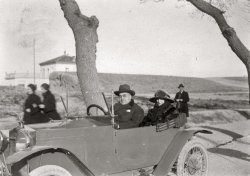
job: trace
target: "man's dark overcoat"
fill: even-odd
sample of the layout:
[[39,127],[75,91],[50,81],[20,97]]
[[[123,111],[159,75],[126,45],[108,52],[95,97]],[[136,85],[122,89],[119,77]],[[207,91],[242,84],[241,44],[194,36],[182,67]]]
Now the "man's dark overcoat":
[[188,107],[189,97],[188,92],[184,91],[182,92],[178,91],[180,92],[177,92],[174,100],[176,101],[177,99],[181,99],[182,101],[177,102],[177,108],[179,111],[179,112],[187,114],[186,115],[186,117],[189,117],[189,111]]
[[[45,121],[44,117],[39,108],[39,104],[41,104],[41,100],[39,96],[35,94],[30,94],[25,101],[24,106],[24,115],[23,120],[25,124],[41,123]],[[30,109],[31,111],[32,112],[27,112],[26,109]]]
[[115,122],[119,124],[119,128],[122,129],[129,128],[138,127],[139,125],[142,121],[144,117],[144,111],[140,106],[135,103],[134,102],[133,98],[130,103],[125,105],[123,105],[120,103],[116,103],[114,106],[114,114],[118,116],[116,117],[115,118]]
[[43,94],[43,103],[45,106],[43,110],[44,116],[45,114],[46,119],[51,120],[49,119],[55,120],[59,120],[61,119],[59,114],[58,113],[56,109],[56,103],[54,95],[49,91],[48,91],[44,93]]

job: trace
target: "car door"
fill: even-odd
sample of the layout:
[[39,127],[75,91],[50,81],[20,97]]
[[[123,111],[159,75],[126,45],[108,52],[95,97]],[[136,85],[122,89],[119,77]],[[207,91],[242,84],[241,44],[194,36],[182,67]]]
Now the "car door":
[[114,138],[115,152],[119,163],[124,166],[128,169],[132,169],[145,167],[150,166],[157,164],[160,160],[167,147],[170,143],[176,133],[176,129],[170,129],[159,132],[156,131],[156,126],[151,126],[147,127],[143,127],[127,129],[114,130]]
[[146,134],[148,130],[145,128],[131,128],[129,129],[125,129],[115,130],[114,133],[114,138],[115,152],[119,163],[127,168],[132,168],[143,165],[147,157],[148,146],[149,140],[149,136]]

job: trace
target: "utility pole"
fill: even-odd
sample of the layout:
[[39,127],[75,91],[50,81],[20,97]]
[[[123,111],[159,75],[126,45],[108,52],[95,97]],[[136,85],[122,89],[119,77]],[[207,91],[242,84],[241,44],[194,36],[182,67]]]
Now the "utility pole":
[[34,37],[33,42],[33,65],[34,63],[33,67],[34,71],[33,69],[34,73],[33,77],[34,81],[34,85],[36,81],[36,77],[35,73],[36,75],[35,70],[35,43],[36,41]]

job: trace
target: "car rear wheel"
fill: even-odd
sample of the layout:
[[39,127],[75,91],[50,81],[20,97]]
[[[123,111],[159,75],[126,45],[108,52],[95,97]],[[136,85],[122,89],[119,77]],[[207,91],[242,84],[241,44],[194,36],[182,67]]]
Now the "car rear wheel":
[[42,166],[41,166],[33,170],[29,173],[29,176],[72,176],[72,174],[71,174],[65,169],[59,166],[55,165],[44,165]]
[[208,157],[207,152],[204,146],[198,142],[194,141],[190,140],[192,141],[187,142],[180,153],[177,162],[177,176],[206,176],[208,171]]

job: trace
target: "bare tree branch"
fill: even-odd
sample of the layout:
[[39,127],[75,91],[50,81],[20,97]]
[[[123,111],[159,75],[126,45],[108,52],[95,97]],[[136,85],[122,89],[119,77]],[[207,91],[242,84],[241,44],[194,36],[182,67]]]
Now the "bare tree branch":
[[[245,65],[247,69],[248,74],[248,78],[249,88],[250,90],[250,52],[246,47],[241,41],[238,37],[234,29],[228,25],[223,15],[223,12],[219,9],[215,7],[209,3],[204,1],[205,0],[186,0],[188,1],[196,7],[196,8],[212,17],[215,20],[219,27],[224,37],[227,41],[232,50]],[[250,91],[249,93],[249,104],[250,102]]]

